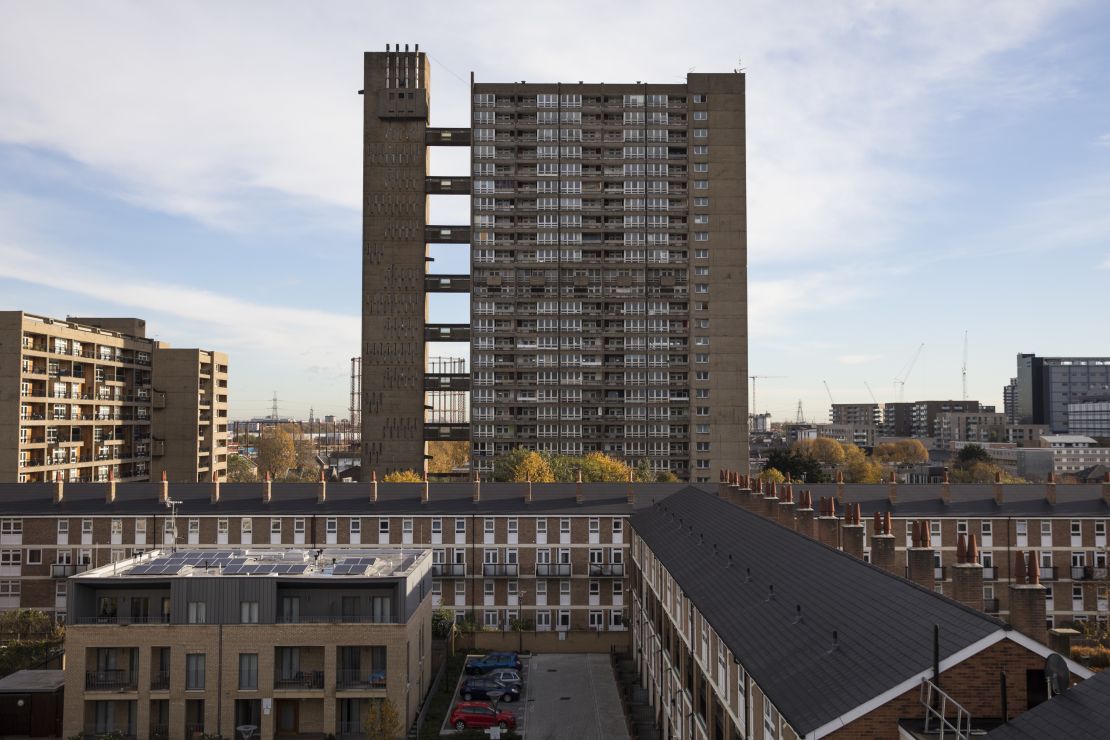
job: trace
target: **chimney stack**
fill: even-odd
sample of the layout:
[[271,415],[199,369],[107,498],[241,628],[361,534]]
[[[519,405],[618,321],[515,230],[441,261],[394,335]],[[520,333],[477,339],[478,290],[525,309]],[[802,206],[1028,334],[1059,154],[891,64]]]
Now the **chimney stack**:
[[946,466],[943,470],[943,479],[941,488],[942,500],[945,504],[951,503],[951,492],[949,476],[949,471]]
[[475,504],[479,503],[481,499],[481,483],[479,471],[474,471],[473,490],[472,502]]
[[1047,477],[1045,488],[1045,494],[1047,502],[1051,505],[1055,505],[1057,501],[1056,488],[1056,484],[1054,472],[1050,471]]
[[731,472],[721,469],[719,477],[718,494],[719,498],[727,498],[728,486],[731,480]]
[[532,481],[530,475],[528,475],[526,481],[526,486],[525,503],[528,504],[532,503],[533,498],[533,494]]
[[929,522],[925,520],[914,520],[913,529],[912,547],[907,550],[907,557],[908,579],[930,590],[935,590],[935,575],[934,552],[931,545],[931,535]]
[[891,504],[895,504],[897,500],[897,481],[895,472],[891,470],[889,478],[889,490],[888,497]]
[[327,484],[323,470],[321,470],[317,488],[317,503],[322,504],[326,502],[326,488]]
[[270,503],[272,500],[272,477],[270,471],[267,471],[265,476],[264,487],[263,503]]
[[425,470],[423,477],[421,496],[421,504],[424,505],[428,504],[430,499],[430,485],[427,471]]
[[832,498],[823,498],[823,503],[822,512],[817,521],[818,540],[830,547],[835,548],[839,548],[839,520],[836,514],[836,499]]
[[169,489],[166,471],[163,469],[161,476],[161,484],[160,501],[158,502],[165,504],[169,499]]
[[64,485],[62,473],[59,470],[55,475],[55,487],[53,500],[55,504],[59,504],[63,501],[64,493]]
[[814,525],[814,519],[815,513],[813,507],[812,495],[810,491],[802,490],[800,493],[800,502],[795,514],[795,527],[798,532],[810,538],[815,538]]
[[791,529],[795,529],[795,521],[794,517],[795,505],[792,488],[791,484],[787,484],[784,488],[783,497],[779,502],[776,516],[778,521],[785,526]]
[[582,475],[580,467],[576,474],[576,490],[575,496],[576,504],[581,505],[584,501],[582,486]]
[[865,529],[861,520],[860,503],[855,503],[848,506],[844,525],[841,529],[842,547],[844,552],[860,560],[863,559],[864,551]]
[[761,508],[757,512],[769,519],[776,520],[778,515],[779,505],[780,500],[779,493],[780,485],[770,482],[768,494],[763,499]]
[[215,471],[213,469],[211,477],[211,492],[210,503],[214,504],[218,504],[220,500],[220,481]]
[[844,476],[842,471],[838,470],[836,474],[836,500],[842,503],[844,502],[845,493]]
[[957,562],[952,568],[952,595],[954,599],[978,611],[984,611],[983,582],[983,567],[978,561],[978,553],[975,534],[971,533],[968,537],[960,533],[957,543]]
[[634,505],[633,477],[633,473],[630,469],[628,477],[627,492],[627,503],[630,505]]
[[109,466],[108,473],[107,491],[106,498],[106,503],[114,503],[116,499],[116,483],[114,475],[114,469]]
[[884,517],[877,512],[875,516],[875,529],[871,538],[871,560],[872,564],[890,573],[897,574],[895,539],[890,530],[891,522],[889,511]]
[[372,470],[371,473],[370,485],[371,497],[371,503],[378,503],[378,483],[376,475],[376,470]]
[[994,495],[995,503],[1000,506],[1003,504],[1004,499],[1004,495],[1000,472],[996,471],[994,477]]
[[1039,570],[1036,551],[1031,551],[1028,556],[1022,551],[1016,551],[1014,559],[1014,577],[1010,587],[1010,624],[1017,631],[1042,643],[1046,642],[1046,620],[1045,587],[1039,582]]

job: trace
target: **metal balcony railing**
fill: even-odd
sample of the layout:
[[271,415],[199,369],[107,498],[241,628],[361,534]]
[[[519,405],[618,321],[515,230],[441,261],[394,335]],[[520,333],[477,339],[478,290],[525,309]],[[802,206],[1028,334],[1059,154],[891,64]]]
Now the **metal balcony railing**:
[[93,671],[86,671],[86,691],[112,691],[133,690],[137,689],[134,676],[128,669],[105,669]]
[[167,671],[153,671],[151,677],[151,684],[150,689],[153,691],[164,691],[169,690],[170,682],[170,673]]
[[385,669],[363,669],[339,668],[337,672],[337,689],[343,690],[376,689],[385,689],[387,675]]
[[275,678],[273,687],[277,690],[323,690],[324,676],[323,671],[299,671],[292,674],[279,674]]
[[611,564],[589,564],[589,576],[614,577],[623,577],[625,574],[624,564],[620,563],[615,563]]
[[519,573],[519,568],[518,564],[491,564],[487,563],[483,565],[483,576],[493,576],[516,577]]
[[572,566],[568,563],[559,563],[553,564],[550,563],[546,564],[536,564],[536,576],[546,576],[550,577],[557,576],[571,576]]

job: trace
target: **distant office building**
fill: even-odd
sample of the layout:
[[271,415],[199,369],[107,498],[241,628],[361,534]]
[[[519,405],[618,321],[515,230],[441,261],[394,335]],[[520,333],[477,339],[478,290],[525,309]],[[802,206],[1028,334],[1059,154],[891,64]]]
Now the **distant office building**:
[[1047,424],[1052,432],[1061,433],[1069,431],[1068,404],[1105,399],[1110,393],[1110,357],[1038,357],[1033,354],[1018,354],[1017,359],[1017,371],[1016,405],[1018,421],[1022,423]]
[[1009,383],[1003,387],[1003,401],[1004,413],[1009,424],[1015,424],[1018,422],[1017,399],[1017,388],[1018,380],[1016,377],[1010,379]]
[[875,403],[851,404],[835,404],[831,405],[830,418],[831,423],[835,425],[846,425],[879,427],[882,422],[882,414],[879,404]]
[[1069,403],[1067,407],[1068,433],[1095,437],[1110,438],[1110,400]]
[[[424,469],[426,440],[470,440],[473,467],[484,474],[515,447],[572,455],[602,452],[695,481],[709,481],[719,468],[745,468],[748,464],[745,135],[744,75],[689,73],[683,83],[473,83],[471,128],[444,129],[428,127],[430,90],[426,55],[408,49],[365,54],[362,406],[363,470]],[[426,301],[429,292],[470,292],[472,296],[469,323],[427,325]],[[427,370],[425,341],[470,342],[472,372],[435,373]],[[427,177],[427,146],[471,145],[471,175]],[[465,245],[471,256],[471,275],[425,275],[428,243]],[[431,225],[426,222],[427,194],[471,195],[471,224]],[[471,392],[469,418],[425,416],[426,392]]]
[[144,481],[165,470],[174,480],[195,482],[226,478],[227,398],[227,355],[199,350],[174,350],[145,336],[145,321],[131,318],[71,318],[63,321],[16,311],[0,312],[0,482],[48,482],[60,477],[67,482]]
[[1047,425],[1025,424],[1008,424],[1005,429],[1005,439],[1000,441],[1016,444],[1018,446],[1039,446],[1041,437],[1049,432]]

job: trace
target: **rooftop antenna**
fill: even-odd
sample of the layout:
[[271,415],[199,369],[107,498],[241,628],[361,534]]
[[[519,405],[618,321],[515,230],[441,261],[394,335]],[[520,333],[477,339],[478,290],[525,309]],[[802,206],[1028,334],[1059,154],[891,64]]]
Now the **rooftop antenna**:
[[965,329],[963,351],[962,378],[962,400],[966,401],[968,397],[967,388],[967,371],[968,349],[968,331]]
[[176,512],[177,506],[181,505],[183,501],[166,498],[165,506],[171,510],[171,527],[172,533],[171,552],[176,552],[177,537],[176,516]]

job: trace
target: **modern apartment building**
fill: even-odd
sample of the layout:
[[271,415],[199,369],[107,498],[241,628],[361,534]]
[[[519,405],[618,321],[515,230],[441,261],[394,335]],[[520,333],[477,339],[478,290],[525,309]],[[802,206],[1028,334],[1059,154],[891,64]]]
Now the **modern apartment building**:
[[365,712],[370,702],[390,699],[404,727],[413,721],[431,681],[431,554],[426,548],[311,550],[289,548],[278,551],[228,550],[155,551],[70,577],[66,639],[65,736],[109,736],[194,740],[202,736],[239,737],[248,725],[256,737],[364,737]]
[[[423,468],[425,439],[470,439],[475,470],[492,472],[495,458],[518,446],[572,455],[604,452],[703,483],[720,467],[747,467],[747,402],[746,219],[744,75],[691,73],[684,84],[472,83],[472,129],[428,128],[429,87],[426,57],[406,49],[366,54],[362,396],[364,469]],[[469,341],[472,373],[427,372],[424,341]],[[472,293],[470,323],[427,325],[427,294],[438,291]],[[427,177],[427,145],[471,145],[471,176]],[[471,250],[471,275],[425,275],[427,243],[459,244]],[[467,225],[428,225],[426,195],[471,195],[472,223]],[[425,392],[469,392],[470,419],[425,417]]]
[[0,482],[48,482],[60,477],[69,482],[148,480],[165,470],[177,480],[195,481],[226,478],[227,404],[227,355],[199,350],[173,350],[145,336],[145,322],[138,319],[92,318],[57,320],[17,311],[0,312]]
[[878,403],[846,404],[839,404],[833,403],[830,412],[830,422],[835,425],[845,425],[878,427],[882,422],[882,413]]
[[937,416],[943,413],[973,413],[981,411],[994,413],[994,407],[981,407],[978,401],[940,400],[942,401],[917,401],[913,403],[911,412],[912,436],[920,438],[931,437],[935,431],[935,423]]
[[[936,736],[942,712],[952,723],[958,714],[962,737],[978,734],[1046,699],[1044,664],[1052,649],[1026,631],[1044,617],[1044,589],[1040,584],[1023,582],[1010,587],[1023,613],[1009,624],[916,585],[737,505],[743,495],[725,489],[720,498],[701,491],[670,499],[631,515],[631,637],[641,680],[664,737],[685,740],[840,738],[900,738]],[[969,562],[958,566],[969,582],[978,578],[984,566]],[[1068,659],[1073,681],[1090,679],[1092,672]],[[1005,694],[997,688],[1000,670],[1005,670]]]
[[973,411],[969,412],[951,411],[943,411],[934,416],[932,434],[937,449],[951,449],[954,442],[964,442],[985,443],[1007,441],[1007,426],[1005,414],[989,411]]
[[1069,429],[1067,412],[1068,404],[1101,399],[1110,394],[1110,357],[1038,357],[1034,354],[1018,354],[1017,361],[1016,405],[1018,421],[1027,424],[1047,424],[1053,433],[1066,433]]

